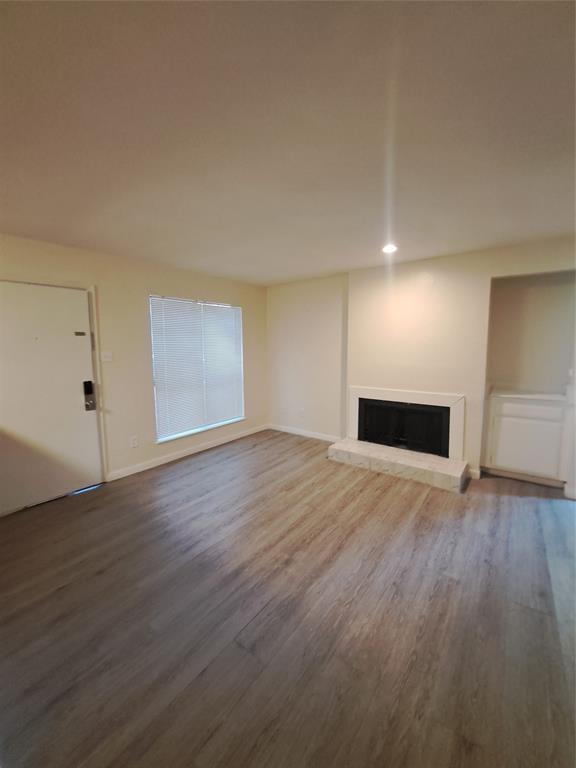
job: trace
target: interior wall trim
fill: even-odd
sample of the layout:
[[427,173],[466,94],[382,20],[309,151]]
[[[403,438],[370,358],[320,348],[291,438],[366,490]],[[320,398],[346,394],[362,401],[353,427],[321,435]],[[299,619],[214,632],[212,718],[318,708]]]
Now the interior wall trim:
[[268,425],[268,429],[274,430],[309,438],[317,439],[331,443],[341,441],[342,436],[333,435],[309,431],[303,429],[280,425]]
[[267,425],[262,425],[244,431],[191,446],[184,449],[143,462],[107,472],[106,475],[106,481],[110,482],[124,477],[151,469],[162,465],[211,448],[220,446],[265,430],[271,428]]

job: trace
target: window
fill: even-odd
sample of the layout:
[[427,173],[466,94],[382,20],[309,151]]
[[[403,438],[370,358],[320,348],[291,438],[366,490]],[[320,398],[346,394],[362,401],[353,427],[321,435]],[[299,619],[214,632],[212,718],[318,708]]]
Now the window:
[[243,396],[242,309],[228,305],[151,296],[150,302],[151,331],[157,440],[161,442],[198,432],[242,419],[244,415]]

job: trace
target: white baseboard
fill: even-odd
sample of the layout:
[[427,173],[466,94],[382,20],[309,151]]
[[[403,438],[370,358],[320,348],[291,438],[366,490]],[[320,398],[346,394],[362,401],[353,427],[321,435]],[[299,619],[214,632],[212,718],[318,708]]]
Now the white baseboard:
[[106,481],[112,481],[156,467],[214,447],[220,446],[262,431],[270,428],[266,424],[258,427],[252,428],[236,434],[201,443],[184,449],[136,464],[106,473]]
[[[340,436],[314,432],[281,425],[263,425],[240,432],[234,435],[209,441],[146,461],[106,473],[105,480],[108,482],[142,472],[171,462],[242,438],[269,429],[333,443],[342,440]],[[474,479],[480,479],[480,470],[470,468],[470,476]]]
[[304,430],[302,429],[279,425],[269,425],[268,429],[284,432],[295,435],[317,439],[333,443],[342,439],[340,436],[332,435]]

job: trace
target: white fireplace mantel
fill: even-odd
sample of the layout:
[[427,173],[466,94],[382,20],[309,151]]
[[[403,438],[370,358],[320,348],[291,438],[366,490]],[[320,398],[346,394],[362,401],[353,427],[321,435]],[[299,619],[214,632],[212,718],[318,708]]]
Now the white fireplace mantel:
[[425,392],[418,391],[398,390],[358,386],[349,386],[347,436],[352,439],[358,439],[358,422],[359,402],[360,398],[428,405],[446,406],[450,408],[449,453],[449,459],[464,459],[465,396],[461,394]]

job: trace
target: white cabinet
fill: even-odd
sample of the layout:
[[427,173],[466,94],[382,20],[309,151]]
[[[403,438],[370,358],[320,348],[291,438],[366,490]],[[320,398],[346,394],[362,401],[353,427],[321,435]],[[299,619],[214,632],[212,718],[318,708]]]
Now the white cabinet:
[[566,398],[560,395],[530,394],[494,391],[490,396],[489,405],[489,419],[487,441],[487,468],[552,480],[563,481],[567,479],[563,476],[565,464],[563,453],[565,449],[564,431],[566,426],[567,408]]

